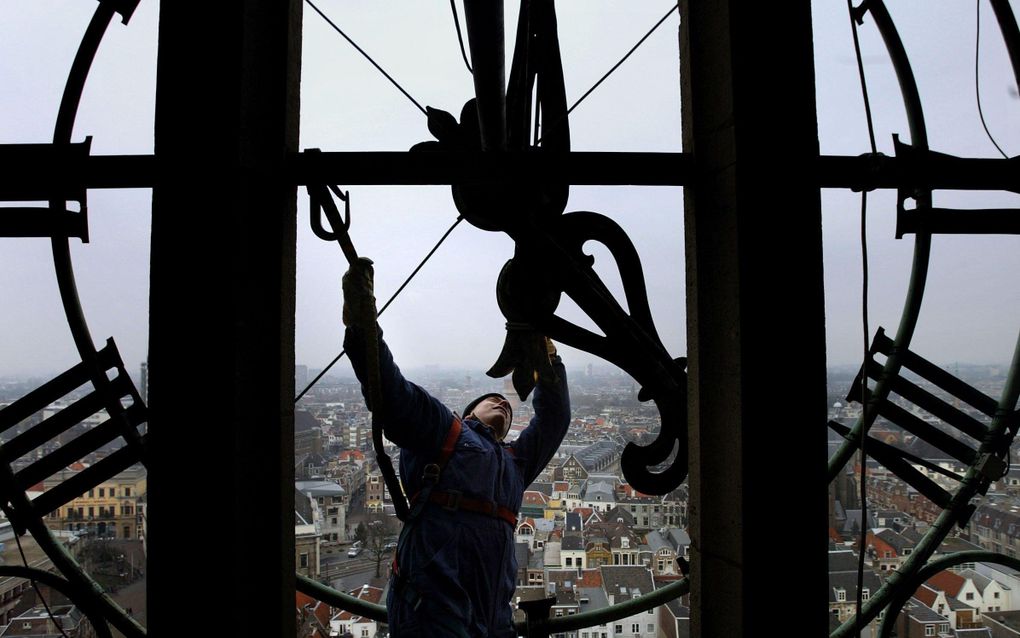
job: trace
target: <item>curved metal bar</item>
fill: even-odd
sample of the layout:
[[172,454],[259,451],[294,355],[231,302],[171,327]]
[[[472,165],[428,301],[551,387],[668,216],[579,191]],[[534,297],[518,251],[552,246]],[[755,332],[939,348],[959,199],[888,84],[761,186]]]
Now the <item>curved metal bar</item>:
[[[41,548],[75,591],[88,600],[98,614],[128,638],[145,638],[146,630],[110,597],[95,580],[88,575],[68,552],[65,547],[56,540],[41,518],[34,518],[28,521],[26,527]],[[33,510],[25,492],[12,492],[10,496],[11,504],[16,511],[28,512]]]
[[108,624],[102,616],[97,613],[91,601],[77,599],[73,588],[68,581],[50,572],[25,566],[6,566],[0,566],[0,577],[7,577],[22,578],[42,583],[62,593],[80,608],[101,638],[113,638]]
[[893,628],[893,624],[903,606],[921,585],[944,569],[967,562],[987,562],[1005,565],[1020,571],[1020,559],[1007,556],[993,552],[972,550],[959,552],[937,559],[925,565],[908,579],[904,581],[903,593],[899,595],[891,602],[879,631],[879,638],[884,638],[888,637]]
[[624,230],[612,219],[604,215],[588,211],[576,211],[564,215],[559,223],[559,239],[578,253],[583,255],[583,245],[588,241],[596,241],[604,245],[615,259],[620,273],[630,317],[637,322],[658,342],[659,338],[652,318],[640,259],[637,251]]
[[[975,465],[968,470],[950,504],[939,516],[899,570],[891,574],[879,590],[859,612],[862,624],[868,623],[909,587],[914,574],[922,568],[959,519],[959,513],[969,505],[971,499],[987,487],[989,481]],[[991,454],[996,452],[995,446],[1007,444],[1016,427],[1016,406],[1020,391],[1020,335],[1013,354],[1009,375],[998,404],[998,408],[989,428],[989,436],[981,443],[979,454]],[[843,638],[855,632],[857,627],[857,617],[851,617],[831,634],[829,638]]]
[[[74,124],[87,76],[101,41],[115,14],[115,8],[112,2],[100,2],[96,9],[79,46],[66,82],[57,115],[53,138],[55,144],[70,144]],[[51,241],[56,276],[65,314],[77,349],[83,361],[88,362],[95,359],[95,347],[81,308],[70,255],[69,241],[67,237],[54,236]],[[51,201],[49,206],[56,211],[63,210],[65,202]]]
[[[929,149],[924,116],[916,81],[901,39],[882,0],[869,0],[861,7],[871,13],[888,50],[900,87],[906,110],[912,145],[921,150]],[[900,321],[895,338],[896,351],[908,349],[917,323],[927,278],[931,246],[931,232],[918,232],[915,237],[914,252],[908,288]],[[834,480],[855,451],[859,448],[861,437],[866,435],[878,414],[877,408],[866,409],[879,404],[887,398],[891,390],[891,381],[898,375],[903,363],[895,350],[888,358],[883,369],[883,377],[874,388],[871,401],[851,430],[849,437],[828,462],[828,481]],[[913,193],[919,209],[931,208],[931,189],[919,189]],[[899,199],[901,206],[905,198],[901,191]]]
[[1020,31],[1008,0],[989,0],[991,4],[1002,34],[1013,71],[1018,90],[1020,90]]
[[[96,607],[106,620],[129,638],[143,638],[147,631],[105,593],[100,585],[87,574],[61,544],[57,542],[43,522],[37,518],[28,522],[27,528],[54,565],[80,593],[93,600]],[[55,144],[70,144],[74,124],[87,76],[101,41],[118,8],[112,0],[100,2],[85,32],[68,75],[55,123],[53,140]],[[55,272],[66,318],[82,362],[90,367],[90,377],[97,391],[110,385],[98,360],[96,349],[83,314],[74,277],[68,237],[54,236],[51,241]],[[25,493],[11,495],[15,506],[22,511],[32,511]],[[125,24],[130,16],[131,3],[122,3],[121,9]],[[64,210],[65,202],[54,200],[49,202],[51,210]],[[118,401],[116,406],[110,404],[111,417],[122,412]],[[125,433],[125,437],[130,443],[138,439]]]
[[[642,385],[642,396],[653,399],[660,413],[661,425],[657,438],[647,446],[629,443],[621,458],[621,466],[628,481],[639,491],[649,494],[664,494],[678,486],[687,474],[686,374],[678,362],[672,359],[657,336],[645,298],[643,275],[637,254],[625,232],[613,221],[599,214],[585,211],[563,215],[547,232],[535,227],[526,243],[550,248],[532,250],[533,254],[554,255],[553,270],[561,274],[560,286],[604,332],[606,340],[598,342],[598,354],[623,369]],[[581,248],[588,239],[598,240],[610,249],[616,260],[632,315],[626,312],[591,267]],[[539,316],[534,323],[553,339],[576,347],[582,345],[571,341],[577,331],[561,333],[558,329],[573,325],[561,320],[550,322]],[[667,460],[676,452],[669,468],[658,474],[648,469]]]
[[380,622],[387,622],[387,611],[385,606],[364,601],[329,587],[300,574],[296,574],[296,586],[297,590],[318,600],[325,602],[330,605],[365,617]]

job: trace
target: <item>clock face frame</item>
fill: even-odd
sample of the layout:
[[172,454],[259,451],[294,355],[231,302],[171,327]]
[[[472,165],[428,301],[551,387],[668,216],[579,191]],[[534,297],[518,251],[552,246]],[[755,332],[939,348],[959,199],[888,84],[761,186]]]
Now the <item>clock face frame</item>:
[[[144,462],[145,432],[145,405],[128,376],[112,339],[102,349],[95,346],[78,301],[68,242],[87,237],[85,194],[81,191],[78,211],[65,205],[64,201],[47,202],[44,208],[53,220],[49,227],[62,229],[52,241],[55,269],[67,320],[82,362],[21,405],[21,409],[37,408],[63,396],[66,389],[91,384],[94,389],[89,399],[107,413],[111,424],[94,443],[104,444],[122,437],[127,451],[106,467],[113,468],[129,462]],[[864,395],[863,380],[871,376],[875,383],[866,402],[875,409],[866,409],[857,425],[845,434],[850,438],[830,464],[841,470],[881,411],[891,393],[904,389],[900,370],[924,368],[924,361],[910,351],[911,336],[919,316],[926,269],[930,256],[931,232],[917,230],[915,238],[913,278],[898,332],[892,339],[876,338],[872,355],[884,358],[884,362],[866,365],[856,390],[848,399]],[[943,390],[969,401],[988,416],[985,427],[1003,434],[995,441],[975,440],[975,454],[966,475],[953,480],[959,485],[936,497],[942,512],[927,537],[947,534],[951,526],[963,519],[972,500],[997,472],[994,457],[1002,457],[1016,431],[999,412],[999,401],[994,401],[996,414],[988,414],[987,400],[933,372],[933,382],[944,381]],[[70,133],[88,65],[72,71],[53,142],[72,146],[69,154],[82,151],[71,142]],[[17,494],[9,504],[9,517],[27,531],[46,537],[45,526],[35,521],[44,513]],[[116,14],[109,3],[102,3],[83,43],[83,59],[90,59],[99,40],[95,38]],[[141,629],[115,617],[123,612],[100,598],[90,601],[86,595],[81,605],[109,618],[112,623],[136,634]],[[908,202],[914,204],[910,210],[931,210],[931,190],[904,190],[899,197],[900,214],[906,216]],[[908,113],[912,113],[911,148],[922,151],[927,149],[922,115],[907,96]],[[53,547],[54,562],[67,569],[69,587],[88,583],[88,576],[67,556],[63,556],[58,547]],[[896,451],[874,446],[874,455],[895,464],[898,457]],[[893,597],[892,592],[885,599],[874,595],[872,604],[865,607],[875,615]],[[71,492],[63,490],[47,502],[58,503]],[[874,2],[871,12],[881,11],[881,2]],[[921,574],[919,559],[912,571]],[[86,453],[93,443],[76,450]],[[28,474],[34,477],[47,466]],[[904,93],[917,94],[916,86]],[[20,482],[16,474],[12,474],[15,485]],[[919,437],[936,436],[926,431]],[[121,16],[126,22],[131,11]],[[72,484],[75,489],[88,483]],[[909,65],[901,73],[908,75]]]
[[[865,599],[859,617],[866,624],[885,612],[880,635],[888,635],[901,608],[925,581],[944,569],[979,561],[1019,567],[1017,559],[993,552],[957,552],[925,564],[955,527],[967,528],[977,500],[1008,473],[1011,445],[1016,435],[1017,371],[1020,366],[1020,342],[1016,345],[1013,363],[1001,397],[990,397],[909,349],[919,320],[931,260],[933,235],[946,232],[988,232],[972,221],[970,231],[946,229],[944,212],[934,207],[931,187],[899,187],[897,199],[897,237],[914,233],[913,263],[899,326],[891,337],[879,328],[845,400],[861,407],[852,428],[830,420],[830,427],[846,439],[829,461],[829,483],[838,482],[851,461],[857,463],[858,494],[868,468],[861,458],[872,459],[927,500],[928,528],[910,556],[897,569],[902,576],[897,587],[885,585]],[[897,154],[923,156],[930,148],[920,92],[903,44],[883,1],[866,3],[853,14],[859,23],[869,17],[881,36],[898,80],[910,130],[909,145],[896,139]],[[914,439],[913,448],[886,440],[881,433],[871,436],[868,432],[880,417]],[[1015,21],[1000,21],[1005,40],[1020,42]],[[832,636],[851,635],[858,621],[851,613]],[[920,449],[951,462],[934,463],[911,453]],[[861,538],[870,525],[861,520]],[[887,509],[896,509],[895,503],[883,503]]]

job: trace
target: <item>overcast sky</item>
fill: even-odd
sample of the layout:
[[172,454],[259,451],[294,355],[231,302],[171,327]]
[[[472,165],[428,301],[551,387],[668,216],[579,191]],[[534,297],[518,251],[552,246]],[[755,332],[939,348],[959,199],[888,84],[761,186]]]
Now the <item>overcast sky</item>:
[[[485,370],[500,352],[504,322],[495,304],[494,280],[514,246],[507,236],[476,229],[463,223],[380,321],[402,367],[436,364]],[[1008,363],[1020,325],[1020,239],[1013,237],[936,237],[931,274],[913,350],[937,362]],[[301,148],[402,151],[429,137],[424,116],[305,5]],[[114,336],[132,372],[146,356],[150,192],[93,190],[89,194],[90,244],[72,246],[83,306],[96,342]],[[0,9],[0,143],[48,142],[67,70],[95,4],[76,0],[5,0]],[[461,59],[447,1],[319,0],[318,4],[421,103],[456,113],[472,94],[471,79]],[[891,6],[917,74],[933,149],[965,156],[993,157],[997,153],[980,126],[974,93],[975,2],[910,1]],[[675,152],[681,150],[678,79],[678,17],[675,13],[627,62],[571,115],[573,150]],[[93,135],[93,154],[151,153],[158,4],[143,0],[129,25],[112,24],[90,75],[74,134],[75,142]],[[610,216],[628,232],[642,258],[655,322],[668,350],[676,356],[686,353],[682,189],[674,188],[573,187],[567,210],[591,210]],[[48,241],[0,238],[0,375],[51,375],[77,362],[57,294]],[[352,195],[353,238],[358,250],[376,261],[378,297],[386,299],[457,217],[448,187],[406,188],[348,186]],[[583,94],[669,9],[669,1],[563,0],[557,3],[568,103]],[[868,151],[867,132],[845,1],[813,2],[819,131],[822,153],[854,155]],[[859,194],[825,190],[823,204],[828,360],[833,365],[859,362],[862,347]],[[335,357],[341,340],[339,279],[346,265],[337,247],[313,237],[308,227],[306,195],[299,193],[296,343],[297,363],[319,368]],[[869,196],[870,322],[895,331],[908,278],[913,239],[894,240],[895,193],[883,192]],[[1003,44],[987,3],[982,12],[980,92],[986,120],[1001,147],[1012,156],[1020,152],[1020,106]],[[909,139],[896,81],[881,42],[869,20],[860,31],[880,150],[892,155],[892,134]],[[936,193],[936,205],[965,207],[1020,206],[1017,196],[999,193]],[[618,278],[608,252],[593,245],[597,271],[618,291]],[[785,214],[782,187],[762,194],[763,205],[780,219]],[[565,298],[559,313],[580,325],[591,326]],[[564,348],[568,363],[597,361],[591,356]],[[516,5],[507,2],[507,34],[514,34]],[[799,317],[789,316],[791,330],[797,330]]]

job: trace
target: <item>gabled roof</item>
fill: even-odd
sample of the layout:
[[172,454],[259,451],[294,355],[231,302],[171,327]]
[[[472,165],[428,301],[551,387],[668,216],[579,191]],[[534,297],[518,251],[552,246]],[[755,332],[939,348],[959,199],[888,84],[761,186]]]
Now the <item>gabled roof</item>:
[[935,589],[943,591],[949,596],[956,598],[965,583],[965,579],[958,574],[948,571],[942,571],[925,582]]
[[928,607],[933,608],[940,592],[925,584],[922,584],[920,588],[915,593],[914,599],[915,598]]
[[691,539],[687,531],[679,528],[668,528],[666,531],[666,537],[673,547],[678,550],[691,544]]
[[956,638],[994,638],[990,628],[986,627],[980,627],[982,628],[960,629],[956,629]]
[[900,557],[903,555],[905,549],[911,549],[916,545],[904,537],[900,534],[891,529],[885,528],[878,532],[876,535],[892,547]]
[[582,519],[579,513],[573,512],[568,512],[565,516],[565,527],[567,531],[582,531]]
[[[960,570],[959,574],[964,578],[972,580],[980,592],[982,592],[993,582],[993,579],[977,572],[971,569]],[[1009,587],[995,580],[1001,588],[1009,590]]]
[[830,573],[837,572],[857,572],[859,563],[857,554],[847,549],[842,551],[832,551],[828,552],[828,570]]
[[524,492],[522,499],[522,505],[539,506],[544,506],[548,504],[549,498],[547,495],[541,492],[533,490],[529,490]]
[[[830,572],[828,577],[829,583],[828,599],[830,603],[855,601],[857,596],[857,590],[858,576],[857,572],[847,572]],[[863,575],[863,587],[871,593],[877,592],[882,583],[877,574],[867,569]],[[845,593],[845,600],[840,602],[836,593],[841,590]]]
[[645,566],[641,565],[637,566],[633,565],[607,565],[600,568],[602,574],[603,586],[607,596],[613,596],[615,604],[646,594],[654,590],[654,585],[651,574]]
[[552,496],[553,488],[553,483],[549,482],[541,482],[537,481],[528,486],[528,491],[541,492],[547,499]]
[[647,533],[645,541],[651,550],[651,551],[656,552],[664,548],[673,549],[670,543],[667,542],[660,533],[656,531]]
[[523,517],[519,522],[517,528],[518,532],[521,528],[521,527],[527,525],[533,530],[534,530],[536,526],[535,523],[535,519],[531,517]]
[[309,412],[305,410],[294,410],[294,428],[295,432],[306,431],[316,427],[321,427],[321,422]]
[[[379,604],[382,599],[383,589],[365,584],[361,587],[347,592],[352,596],[363,601],[375,604]],[[337,620],[349,622],[360,622],[363,618],[362,616],[349,611],[342,611],[333,616],[333,620]],[[366,617],[365,621],[370,621]]]
[[938,613],[931,608],[915,598],[911,598],[907,605],[904,606],[903,611],[909,617],[920,623],[928,624],[937,623],[948,623],[949,619]]
[[584,549],[583,536],[572,534],[567,534],[562,537],[561,546],[561,550],[576,551],[583,551]]
[[296,604],[297,610],[303,613],[307,612],[315,616],[319,623],[324,627],[328,627],[330,610],[328,605],[299,591],[296,591]]
[[321,480],[300,480],[295,482],[296,489],[302,493],[310,497],[315,498],[322,496],[342,496],[346,492],[340,485],[333,481]]
[[622,518],[622,523],[628,527],[633,527],[635,523],[635,517],[628,511],[618,506],[615,506],[605,513],[604,520],[611,522],[619,522]]

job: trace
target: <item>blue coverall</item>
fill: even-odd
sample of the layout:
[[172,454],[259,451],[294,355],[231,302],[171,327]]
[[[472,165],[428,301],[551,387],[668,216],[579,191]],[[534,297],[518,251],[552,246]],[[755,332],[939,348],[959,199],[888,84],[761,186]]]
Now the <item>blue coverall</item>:
[[[391,575],[387,604],[391,636],[514,636],[510,601],[515,588],[517,567],[512,526],[504,519],[462,510],[453,511],[430,502],[403,536],[396,557],[398,573]],[[549,462],[565,436],[571,418],[565,371],[558,356],[553,365],[559,381],[555,387],[536,386],[533,399],[534,418],[514,442],[502,445],[484,425],[472,419],[464,419],[454,452],[442,471],[435,490],[458,491],[473,499],[494,502],[517,514],[520,510],[523,492]],[[436,462],[454,417],[448,408],[424,390],[403,377],[380,333],[379,348],[385,436],[401,448],[400,474],[409,498],[421,490],[424,465]],[[357,327],[346,331],[344,345],[367,396],[364,346]]]

